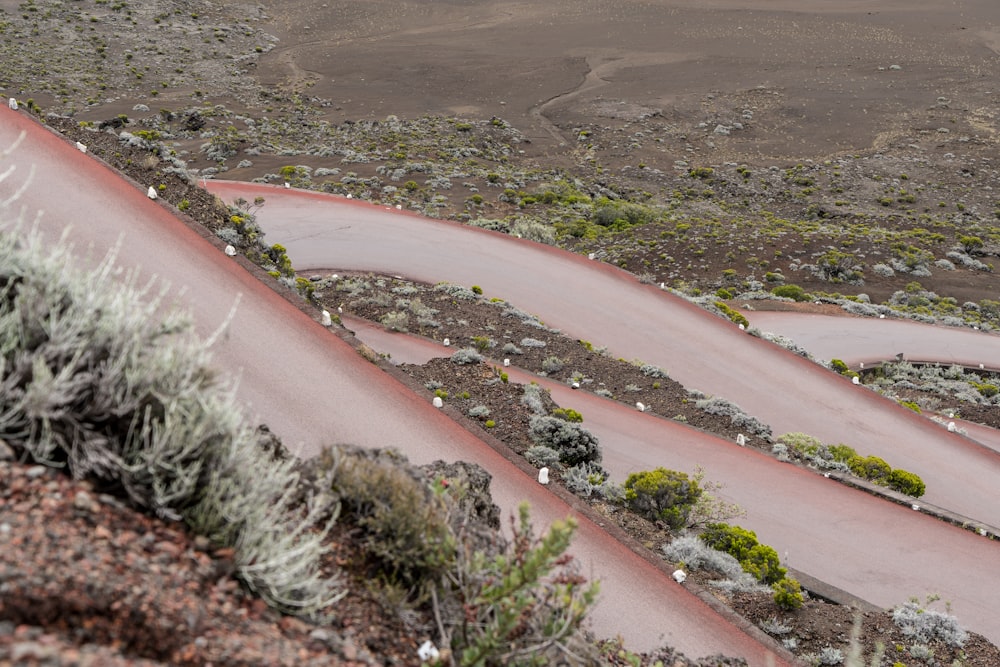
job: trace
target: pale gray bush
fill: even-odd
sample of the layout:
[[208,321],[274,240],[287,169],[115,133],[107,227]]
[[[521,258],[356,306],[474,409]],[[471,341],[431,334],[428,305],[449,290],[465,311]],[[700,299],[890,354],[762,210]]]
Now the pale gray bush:
[[715,397],[696,401],[696,407],[701,410],[710,414],[730,417],[732,424],[740,430],[759,436],[765,439],[769,439],[771,435],[771,430],[770,426],[761,422],[757,419],[748,415],[737,405],[720,397]]
[[559,461],[560,457],[560,453],[553,448],[542,445],[534,445],[525,451],[525,459],[532,465],[538,468],[555,466]]
[[624,488],[610,482],[608,472],[599,464],[592,462],[584,462],[571,467],[564,471],[562,479],[567,489],[578,496],[588,498],[594,496],[612,500],[624,497]]
[[640,368],[640,372],[649,377],[661,379],[665,379],[669,378],[668,373],[655,365],[647,364],[643,364]]
[[526,337],[521,340],[521,346],[531,348],[542,348],[546,347],[546,343],[543,341],[535,339],[528,337]]
[[190,318],[165,302],[167,292],[130,274],[120,275],[109,256],[92,272],[77,271],[66,247],[44,243],[38,233],[17,227],[0,230],[0,436],[20,455],[46,464],[65,466],[74,477],[98,479],[120,487],[131,501],[165,518],[182,520],[217,544],[233,547],[237,575],[271,605],[297,614],[316,614],[340,597],[339,582],[322,577],[319,566],[330,507],[322,498],[314,498],[301,510],[296,499],[302,492],[292,464],[263,456],[256,432],[249,424],[231,390],[221,387],[209,365],[208,344],[195,338]]
[[569,466],[575,465],[586,462],[598,462],[602,459],[598,438],[580,424],[545,415],[536,415],[529,421],[529,433],[532,440],[537,444],[547,446],[559,452],[561,462]]
[[556,236],[554,228],[538,221],[521,219],[515,222],[511,227],[510,234],[516,237],[530,240],[549,245],[555,245]]
[[524,385],[521,403],[530,409],[536,415],[545,415],[547,412],[542,396],[542,388],[534,383]]
[[453,353],[450,358],[451,362],[458,365],[469,365],[481,362],[485,358],[478,351],[472,348],[462,348]]
[[555,356],[551,356],[544,359],[541,364],[542,370],[546,373],[556,373],[563,369],[564,365],[562,360]]
[[409,317],[405,312],[393,311],[382,316],[379,321],[387,329],[391,331],[402,332],[408,332]]
[[519,347],[512,343],[508,342],[503,346],[502,351],[506,354],[515,354],[519,355],[524,353]]
[[463,286],[450,283],[440,283],[434,286],[434,291],[442,292],[456,299],[468,301],[475,301],[479,299],[479,296],[469,288]]
[[468,416],[476,418],[484,418],[489,416],[491,412],[487,406],[483,405],[476,405],[468,410]]
[[967,639],[967,633],[959,624],[956,618],[949,614],[925,609],[915,602],[908,601],[893,610],[893,621],[905,636],[913,638],[919,642],[926,643],[936,640],[940,640],[953,647],[962,647]]
[[668,560],[674,563],[681,563],[692,571],[705,570],[722,575],[728,579],[738,579],[747,574],[734,556],[712,548],[696,536],[682,536],[676,538],[662,549]]

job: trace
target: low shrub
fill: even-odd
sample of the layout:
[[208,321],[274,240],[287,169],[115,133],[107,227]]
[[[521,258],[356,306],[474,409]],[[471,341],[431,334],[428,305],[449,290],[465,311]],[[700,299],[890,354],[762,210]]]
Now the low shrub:
[[527,461],[536,468],[551,467],[558,463],[560,458],[560,453],[553,448],[542,445],[535,445],[526,450],[524,456]]
[[913,497],[918,498],[924,494],[926,489],[925,484],[919,476],[913,473],[900,469],[894,469],[888,474],[887,483],[890,488]]
[[428,578],[436,579],[451,566],[455,556],[456,545],[449,526],[447,508],[443,499],[433,491],[427,481],[399,464],[402,457],[391,451],[367,450],[340,446],[324,450],[317,463],[325,486],[339,499],[342,509],[341,520],[352,523],[362,530],[365,547],[380,563],[385,574],[407,585],[415,585]]
[[967,639],[967,633],[959,624],[956,618],[952,615],[922,608],[917,602],[911,600],[893,610],[893,621],[902,631],[904,635],[924,643],[928,643],[935,640],[940,640],[953,647],[959,648],[963,646]]
[[625,501],[630,510],[652,521],[662,520],[672,529],[680,529],[686,525],[691,510],[701,495],[701,487],[685,473],[659,467],[653,470],[630,474],[625,483]]
[[772,587],[774,594],[773,598],[776,605],[780,608],[787,611],[792,611],[801,608],[804,603],[804,599],[799,582],[795,579],[786,577],[774,583]]
[[847,464],[852,458],[857,456],[857,452],[851,447],[845,444],[838,444],[836,445],[828,445],[827,448],[834,461],[835,461]]
[[564,368],[564,362],[556,356],[549,356],[544,359],[541,364],[542,370],[546,373],[556,373],[560,371]]
[[731,321],[736,324],[742,324],[745,328],[749,326],[749,322],[746,317],[739,312],[732,308],[722,301],[716,301],[714,305]]
[[745,573],[738,560],[728,553],[713,548],[697,537],[691,536],[682,536],[676,538],[663,548],[664,555],[672,562],[692,570],[706,570],[720,574],[730,579],[737,579]]
[[482,362],[485,357],[472,347],[468,348],[463,348],[458,350],[451,355],[450,360],[453,363],[459,365],[469,365]]
[[862,457],[855,456],[846,462],[852,473],[862,478],[873,482],[884,486],[887,482],[892,469],[889,464],[879,457],[875,456]]
[[584,421],[581,413],[571,408],[558,408],[552,411],[551,415],[569,422],[580,423]]
[[802,287],[794,284],[787,285],[782,285],[774,287],[771,291],[775,296],[792,299],[797,302],[801,302],[809,300],[809,296]]
[[776,551],[768,545],[758,544],[749,550],[746,557],[741,562],[742,567],[759,581],[766,584],[775,584],[786,576],[787,570],[780,565],[780,559]]
[[743,528],[739,526],[734,526],[724,523],[709,524],[698,538],[710,547],[731,555],[739,562],[746,560],[752,548],[759,544],[755,532]]
[[456,615],[456,624],[450,630],[458,664],[482,666],[563,664],[566,660],[593,662],[594,645],[581,637],[586,616],[598,597],[598,583],[589,583],[580,575],[571,558],[565,554],[576,528],[574,518],[552,522],[548,533],[535,538],[527,505],[521,504],[518,524],[512,526],[513,540],[504,551],[490,558],[480,552],[463,553],[460,559],[459,576],[452,577],[461,609]]

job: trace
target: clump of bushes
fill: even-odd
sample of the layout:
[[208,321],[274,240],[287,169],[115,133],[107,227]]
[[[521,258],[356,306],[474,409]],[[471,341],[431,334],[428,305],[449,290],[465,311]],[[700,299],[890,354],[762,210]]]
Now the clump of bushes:
[[722,314],[736,324],[742,324],[745,328],[749,327],[749,322],[746,317],[736,310],[732,308],[722,301],[716,301],[714,305],[722,312]]
[[787,577],[787,569],[781,566],[777,552],[770,546],[759,543],[754,532],[740,527],[723,523],[709,524],[699,538],[708,546],[733,556],[739,563],[743,570],[764,584],[769,584],[774,592],[774,601],[780,608],[789,610],[801,607],[803,603],[803,597],[799,583],[795,580]]
[[919,475],[900,469],[894,470],[885,460],[876,456],[859,456],[854,448],[844,444],[825,445],[818,438],[799,432],[792,432],[780,435],[771,450],[783,459],[795,458],[819,469],[849,472],[861,478],[892,489],[913,497],[920,497],[925,493],[926,487]]

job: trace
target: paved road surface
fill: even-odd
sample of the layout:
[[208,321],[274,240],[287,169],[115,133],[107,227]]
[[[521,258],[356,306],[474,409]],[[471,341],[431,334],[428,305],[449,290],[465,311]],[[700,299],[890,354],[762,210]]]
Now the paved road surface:
[[[722,497],[748,510],[736,523],[755,531],[761,541],[774,547],[789,566],[877,605],[890,608],[913,596],[921,598],[934,592],[948,600],[963,625],[1000,642],[1000,604],[994,590],[981,584],[1000,568],[1000,549],[995,543],[911,509],[882,500],[746,448],[673,422],[545,379],[508,368],[512,381],[523,383],[534,381],[549,389],[557,404],[573,407],[584,415],[586,427],[600,438],[604,464],[616,481],[623,482],[629,473],[660,466],[693,473],[698,466],[705,468],[708,480],[724,484]],[[452,350],[425,340],[388,332],[351,317],[345,324],[378,351],[401,363],[422,363],[431,357],[449,355]]]
[[[90,247],[95,260],[118,243],[118,263],[170,282],[180,302],[194,311],[201,333],[214,331],[241,295],[238,312],[215,352],[216,364],[240,376],[239,396],[294,449],[308,455],[326,443],[349,442],[370,447],[397,447],[417,462],[464,459],[482,464],[494,477],[494,499],[509,513],[522,499],[530,502],[539,527],[572,513],[569,507],[463,429],[370,364],[340,340],[250,276],[232,260],[176,219],[164,206],[150,200],[111,171],[35,125],[26,116],[0,108],[0,146],[10,145],[23,129],[29,132],[13,160],[18,170],[0,186],[0,195],[4,198],[23,184],[32,166],[36,177],[18,203],[29,217],[42,210],[39,225],[48,238],[56,240],[69,224],[70,238],[83,256]],[[584,572],[602,579],[602,598],[593,616],[593,627],[600,636],[619,634],[640,651],[666,642],[691,655],[722,653],[745,656],[755,665],[772,664],[769,652],[656,569],[626,549],[583,517],[572,551],[584,564]]]
[[[447,281],[481,286],[488,295],[504,298],[573,336],[607,348],[612,355],[657,364],[685,386],[729,399],[773,427],[777,434],[801,430],[828,442],[844,442],[864,453],[882,456],[892,465],[918,474],[927,482],[927,501],[988,524],[1000,524],[1000,455],[959,436],[928,427],[924,419],[778,347],[744,333],[696,307],[650,285],[642,285],[616,268],[548,247],[457,224],[409,215],[387,214],[386,209],[318,193],[297,192],[260,184],[209,182],[209,189],[229,201],[240,195],[249,200],[259,195],[267,199],[257,218],[273,242],[282,242],[299,270],[331,267],[396,273],[427,282]],[[973,357],[974,344],[963,338],[951,346],[959,352]],[[914,337],[933,334],[914,330]]]

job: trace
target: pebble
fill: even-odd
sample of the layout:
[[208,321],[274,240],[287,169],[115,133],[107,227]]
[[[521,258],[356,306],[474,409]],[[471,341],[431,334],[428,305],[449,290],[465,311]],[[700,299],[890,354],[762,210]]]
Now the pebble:
[[32,479],[35,479],[42,476],[47,472],[47,468],[41,465],[37,465],[31,467],[25,472],[26,476]]
[[2,439],[0,439],[0,461],[10,461],[15,459],[15,454],[12,448]]
[[81,490],[76,493],[73,502],[73,506],[77,509],[88,512],[96,512],[100,509],[99,505],[87,491]]

